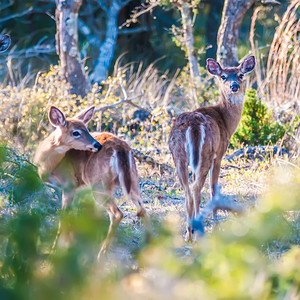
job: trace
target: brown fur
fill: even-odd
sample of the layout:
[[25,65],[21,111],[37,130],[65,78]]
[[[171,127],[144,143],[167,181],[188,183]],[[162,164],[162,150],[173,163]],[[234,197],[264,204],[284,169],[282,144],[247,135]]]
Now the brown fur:
[[[174,122],[169,139],[169,147],[173,157],[180,183],[184,191],[186,199],[187,219],[188,223],[187,228],[186,240],[192,240],[192,232],[191,223],[199,214],[201,199],[201,192],[207,176],[211,168],[211,183],[212,197],[214,196],[216,187],[218,180],[222,158],[225,153],[229,143],[230,138],[235,131],[241,118],[243,107],[243,89],[241,85],[242,79],[240,76],[246,68],[247,72],[253,69],[255,61],[252,56],[243,62],[239,67],[222,69],[218,63],[212,60],[207,62],[212,64],[212,74],[218,77],[220,84],[220,88],[221,94],[219,103],[215,106],[203,107],[199,108],[194,111],[181,114]],[[188,165],[190,165],[192,170],[193,176],[192,188],[189,187],[189,176]],[[232,85],[238,85],[239,91],[232,93]],[[220,78],[226,75],[226,80]]]
[[[80,120],[68,119],[67,124],[53,132],[49,137],[42,141],[37,150],[35,161],[39,166],[39,173],[42,177],[46,172],[49,181],[62,188],[63,192],[62,203],[63,208],[70,204],[73,200],[74,193],[76,188],[83,185],[92,186],[94,195],[97,200],[103,202],[108,212],[110,219],[110,226],[107,237],[103,244],[98,256],[105,252],[110,243],[111,239],[123,216],[122,213],[113,200],[113,193],[116,182],[119,182],[123,189],[124,194],[131,199],[137,208],[137,216],[144,218],[147,222],[147,215],[142,203],[138,181],[138,177],[135,162],[129,145],[115,136],[109,133],[94,132],[89,134],[84,123]],[[74,130],[74,126],[81,129],[84,134],[83,138],[75,140],[70,134],[70,130]],[[94,144],[97,140],[102,146],[101,150],[97,152],[86,151],[86,145]],[[63,153],[59,153],[55,150],[59,147],[67,150]]]

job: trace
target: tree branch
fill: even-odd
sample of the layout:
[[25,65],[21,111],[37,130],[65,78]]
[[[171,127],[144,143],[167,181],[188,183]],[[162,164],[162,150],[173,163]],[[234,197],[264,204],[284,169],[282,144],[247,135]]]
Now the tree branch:
[[145,94],[143,93],[126,99],[123,99],[118,102],[111,105],[109,105],[98,108],[95,109],[95,112],[99,112],[100,111],[102,112],[108,109],[111,109],[116,107],[125,103],[127,103],[141,110],[145,111],[149,113],[151,113],[151,111],[136,104],[132,102],[132,100],[142,96]]
[[12,14],[8,16],[1,19],[0,18],[0,23],[2,23],[10,20],[13,19],[24,16],[24,15],[31,14],[29,13],[33,12],[33,8],[31,5],[31,7],[24,11],[19,13]]
[[108,12],[108,8],[106,6],[106,1],[97,0],[99,1],[96,1],[100,4],[99,5],[104,12],[107,13]]
[[232,211],[230,212],[241,213],[243,212],[242,206],[237,203],[235,203],[232,199],[228,197],[224,197],[220,192],[221,188],[219,185],[217,185],[215,194],[212,200],[208,202],[202,211],[198,218],[194,219],[192,222],[192,228],[197,231],[201,234],[204,234],[204,222],[208,219],[209,215],[213,213],[216,214],[217,210]]
[[133,14],[131,16],[130,14],[130,19],[126,20],[123,24],[119,26],[119,29],[122,29],[124,26],[129,27],[130,24],[136,22],[137,18],[146,13],[150,11],[154,8],[160,4],[160,2],[158,1],[154,1],[148,6],[147,6],[144,4],[141,5],[141,7],[137,7],[133,10]]

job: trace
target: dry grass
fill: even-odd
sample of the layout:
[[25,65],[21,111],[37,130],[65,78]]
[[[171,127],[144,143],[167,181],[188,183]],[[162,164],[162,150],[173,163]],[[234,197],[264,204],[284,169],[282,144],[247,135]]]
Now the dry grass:
[[276,30],[270,49],[267,63],[266,74],[266,90],[270,97],[270,99],[280,105],[289,102],[293,102],[300,99],[300,43],[299,39],[300,35],[300,23],[299,14],[300,0],[293,0],[290,4],[285,12],[279,25]]

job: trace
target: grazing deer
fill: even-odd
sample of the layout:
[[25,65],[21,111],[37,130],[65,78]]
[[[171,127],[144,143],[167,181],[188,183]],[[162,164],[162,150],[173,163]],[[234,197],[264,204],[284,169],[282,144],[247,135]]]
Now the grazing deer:
[[[244,97],[244,93],[242,83],[244,75],[250,73],[254,68],[255,64],[255,60],[254,56],[250,56],[243,61],[238,67],[222,68],[219,63],[212,59],[207,59],[207,71],[219,79],[220,87],[220,100],[218,104],[213,106],[199,108],[192,112],[181,113],[175,120],[169,138],[169,147],[173,157],[180,183],[184,191],[186,200],[187,222],[186,240],[191,242],[192,238],[193,230],[191,225],[194,218],[198,218],[201,200],[201,191],[208,173],[210,172],[210,182],[212,197],[213,199],[218,180],[222,158],[226,151],[231,137],[235,131],[240,121],[242,114]],[[193,176],[192,188],[189,187],[189,175],[188,166],[190,166]]]
[[11,41],[10,36],[6,34],[2,35],[0,35],[0,53],[5,51],[9,48]]
[[[86,124],[91,120],[95,106],[81,112],[73,118],[66,119],[63,113],[57,108],[52,106],[49,112],[49,117],[50,123],[57,129],[38,145],[34,161],[38,166],[38,171],[41,178],[61,188],[62,190],[62,207],[64,208],[72,202],[76,187],[84,185],[92,186],[94,197],[99,201],[103,202],[110,218],[110,225],[107,236],[99,252],[98,257],[107,250],[113,235],[124,215],[113,200],[113,193],[116,182],[120,184],[124,193],[135,205],[137,209],[137,216],[145,219],[147,225],[148,217],[142,203],[141,198],[135,161],[131,149],[128,144],[110,133],[102,132],[95,132],[89,133]],[[103,193],[109,199],[104,201]]]

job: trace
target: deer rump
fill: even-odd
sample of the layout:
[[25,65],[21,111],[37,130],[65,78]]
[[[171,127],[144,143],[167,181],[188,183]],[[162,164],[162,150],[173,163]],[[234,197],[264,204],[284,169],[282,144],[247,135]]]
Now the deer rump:
[[58,166],[60,173],[62,169],[68,170],[68,177],[76,182],[77,186],[86,185],[103,185],[104,190],[111,191],[115,184],[120,184],[125,195],[129,194],[132,188],[132,176],[133,174],[137,176],[137,171],[130,147],[127,143],[107,133],[92,133],[91,135],[102,145],[102,148],[99,152],[93,153],[89,151],[76,150],[72,149],[67,152],[59,167]]
[[214,140],[213,132],[219,128],[212,123],[216,122],[209,117],[197,111],[194,112],[181,114],[175,121],[170,134],[169,146],[173,156],[177,171],[176,173],[187,172],[187,166],[189,165],[194,176],[198,176],[200,168],[210,168],[213,157],[216,152],[215,146],[218,141]]

